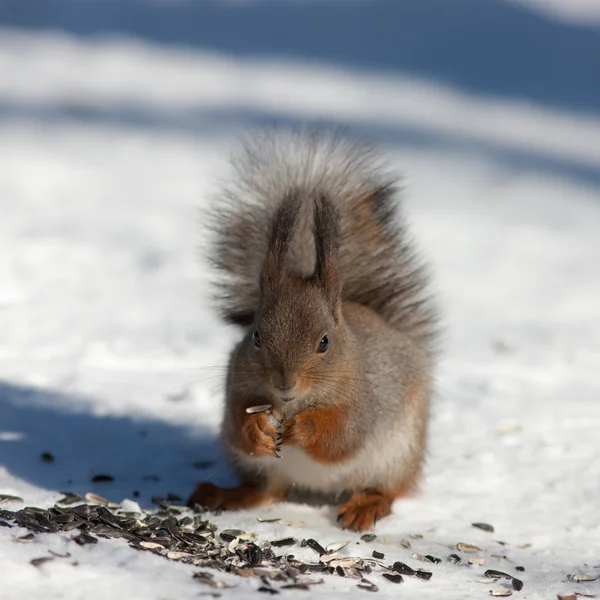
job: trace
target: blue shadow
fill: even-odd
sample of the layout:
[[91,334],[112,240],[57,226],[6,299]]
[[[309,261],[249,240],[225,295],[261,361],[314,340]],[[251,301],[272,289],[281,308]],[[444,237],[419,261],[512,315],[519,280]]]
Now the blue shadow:
[[[233,480],[213,434],[210,430],[195,432],[157,420],[92,415],[80,409],[86,406],[78,398],[59,392],[21,386],[4,381],[0,383],[0,463],[11,475],[44,489],[58,491],[71,491],[81,494],[92,491],[115,501],[134,497],[134,491],[139,492],[138,500],[143,507],[150,507],[152,495],[165,497],[168,493],[178,494],[185,501],[198,481],[207,479],[223,484],[230,484]],[[92,483],[92,476],[106,474],[114,477],[114,482]],[[42,459],[42,453],[50,453],[54,459],[49,463]]]
[[473,93],[527,99],[541,104],[596,113],[600,110],[600,29],[558,22],[503,0],[386,0],[310,1],[265,0],[233,4],[219,0],[184,1],[171,3],[134,0],[0,0],[0,24],[32,30],[58,30],[84,37],[111,34],[132,36],[153,42],[221,51],[234,56],[280,58],[331,63],[348,68],[387,72],[403,72],[448,83]]

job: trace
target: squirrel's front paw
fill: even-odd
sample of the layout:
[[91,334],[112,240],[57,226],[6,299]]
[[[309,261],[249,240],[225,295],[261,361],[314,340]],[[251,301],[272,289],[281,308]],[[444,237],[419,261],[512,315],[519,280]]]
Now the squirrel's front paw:
[[285,422],[282,437],[283,443],[295,446],[302,447],[308,445],[312,442],[316,432],[315,422],[311,413],[305,412],[297,415],[293,418]]
[[241,438],[241,445],[244,452],[251,456],[271,456],[280,457],[279,452],[281,448],[282,440],[280,432],[277,427],[278,423],[278,416],[271,411],[265,412],[244,415],[245,417],[242,425]]

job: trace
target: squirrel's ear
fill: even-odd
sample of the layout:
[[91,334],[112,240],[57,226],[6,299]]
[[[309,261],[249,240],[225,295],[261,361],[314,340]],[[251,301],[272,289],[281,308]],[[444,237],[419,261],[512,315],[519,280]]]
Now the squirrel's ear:
[[340,238],[338,213],[332,202],[323,195],[316,199],[314,211],[316,259],[314,277],[317,283],[324,291],[337,317],[341,310],[341,284],[339,275],[338,256]]
[[278,281],[284,272],[284,260],[293,236],[301,205],[300,199],[297,193],[288,192],[282,200],[273,218],[269,235],[269,241],[267,254],[263,272],[262,285],[268,285]]

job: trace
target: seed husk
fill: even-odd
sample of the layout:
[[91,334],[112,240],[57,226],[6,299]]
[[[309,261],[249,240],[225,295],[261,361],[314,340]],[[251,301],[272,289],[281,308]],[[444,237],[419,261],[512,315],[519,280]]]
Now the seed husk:
[[30,559],[30,564],[36,567],[42,566],[41,565],[54,560],[54,558],[52,557],[41,557],[39,558],[35,558],[31,560]]
[[338,551],[334,553],[321,555],[320,560],[324,563],[328,563],[337,559],[341,557],[341,555]]
[[258,413],[265,412],[271,409],[273,407],[270,405],[257,405],[259,406],[255,406],[246,408],[246,413],[249,414],[254,414]]
[[377,537],[377,535],[373,534],[363,534],[360,539],[365,542],[369,543],[374,541]]
[[310,589],[308,585],[304,583],[291,583],[293,584],[289,584],[283,585],[281,589],[290,589],[303,590],[307,591]]
[[522,580],[513,577],[511,581],[513,589],[517,591],[521,591],[523,588],[524,584]]
[[567,579],[573,582],[577,583],[590,582],[594,581],[598,579],[598,576],[593,576],[585,574],[569,574],[568,576],[567,574]]
[[442,562],[442,559],[439,558],[431,555],[425,555],[424,559],[425,558],[428,561],[435,564],[438,564]]
[[49,463],[54,461],[54,456],[49,452],[43,452],[40,457],[43,462],[47,462]]
[[364,578],[362,578],[360,583],[357,587],[364,590],[372,592],[376,592],[380,589],[374,584],[370,581]]
[[477,523],[472,523],[472,526],[487,532],[493,533],[495,528],[491,525],[486,523],[480,522],[475,522]]
[[29,543],[34,541],[35,537],[33,533],[29,533],[29,534],[24,535],[13,539],[13,542],[20,543]]
[[522,566],[515,566],[515,570],[519,571],[520,572],[524,572],[525,570],[526,569]]
[[410,541],[405,539],[401,539],[400,541],[400,545],[406,549],[411,549],[411,545]]
[[381,560],[385,558],[385,554],[374,550],[372,553],[372,556],[377,559],[379,559]]
[[454,553],[449,555],[447,560],[456,564],[460,563],[462,559],[461,558],[460,556]]
[[482,566],[485,564],[485,559],[481,557],[476,557],[468,559],[468,562],[473,565]]
[[83,532],[77,536],[73,537],[73,540],[79,545],[95,544],[98,543],[98,539],[84,532]]
[[345,569],[349,569],[354,567],[362,562],[362,559],[355,557],[346,557],[344,558],[336,559],[328,563],[331,566],[335,568],[340,567]]
[[332,553],[340,551],[349,545],[350,541],[344,541],[340,542],[332,543],[326,546],[326,552],[328,553]]
[[430,580],[432,576],[432,572],[430,572],[418,569],[414,573],[414,575],[418,578],[426,580]]
[[148,541],[141,541],[139,545],[143,548],[151,550],[154,549],[161,549],[159,550],[165,549],[163,545],[159,543]]
[[473,553],[481,551],[482,549],[474,545],[465,543],[458,543],[456,546],[459,551],[462,551],[468,553]]
[[512,590],[509,588],[500,588],[502,589],[490,590],[489,593],[491,596],[500,597],[507,597],[512,595]]

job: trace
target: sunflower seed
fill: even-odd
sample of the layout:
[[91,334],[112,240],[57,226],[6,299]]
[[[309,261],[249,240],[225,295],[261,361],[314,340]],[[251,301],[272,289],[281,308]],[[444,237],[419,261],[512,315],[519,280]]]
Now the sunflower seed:
[[384,559],[385,557],[384,553],[379,552],[377,551],[373,551],[372,554],[373,557],[377,559]]
[[249,414],[254,414],[258,413],[265,412],[271,409],[273,407],[270,405],[257,405],[259,406],[255,406],[246,408],[246,413]]
[[98,474],[94,476],[93,476],[91,480],[92,482],[97,483],[108,482],[112,482],[114,481],[114,477],[110,475],[106,474]]
[[109,500],[97,494],[91,492],[85,493],[85,500],[90,503],[95,505],[99,505],[108,506]]
[[234,539],[246,533],[244,530],[230,529],[221,531],[220,537],[223,541],[230,542]]
[[425,555],[424,559],[425,558],[428,561],[435,564],[438,564],[442,562],[442,559],[435,557],[431,555]]
[[456,564],[461,562],[461,560],[462,560],[460,556],[456,554],[450,554],[447,560]]
[[476,522],[478,523],[472,523],[472,526],[480,529],[484,531],[492,533],[494,532],[494,527],[491,525],[486,523],[480,522]]
[[481,551],[481,548],[478,547],[474,545],[463,543],[458,543],[456,546],[458,550],[468,553],[473,553]]
[[360,539],[365,542],[369,543],[374,541],[377,537],[375,534],[363,534]]
[[403,579],[402,575],[401,575],[397,573],[383,573],[382,576],[389,581],[390,581],[397,584],[403,583],[404,579]]
[[22,503],[24,502],[23,498],[16,496],[4,494],[0,494],[0,503]]
[[415,575],[415,570],[413,569],[409,566],[403,563],[398,561],[393,564],[393,571],[394,571],[403,575]]
[[315,540],[310,538],[306,540],[306,545],[317,552],[321,555],[327,554],[327,551]]
[[54,460],[54,456],[49,452],[43,452],[40,457],[42,461],[47,462],[53,462]]
[[411,549],[411,545],[410,541],[405,539],[401,539],[400,541],[400,545],[406,549]]
[[29,534],[14,538],[13,541],[19,543],[27,543],[32,542],[36,539],[33,533],[29,533]]
[[296,545],[297,541],[295,538],[290,537],[286,538],[283,538],[274,540],[270,542],[272,546],[279,547]]

